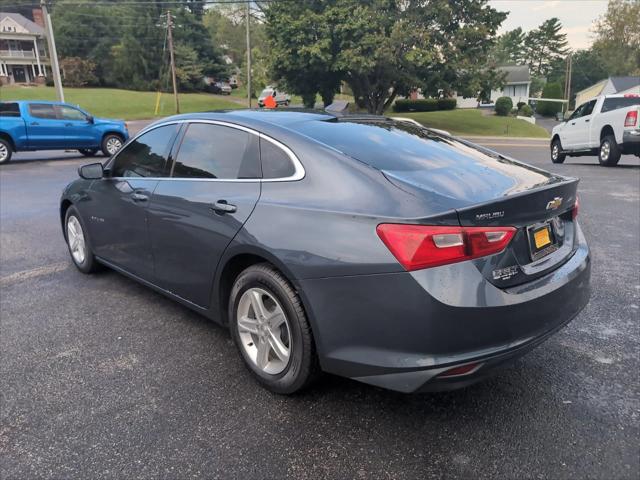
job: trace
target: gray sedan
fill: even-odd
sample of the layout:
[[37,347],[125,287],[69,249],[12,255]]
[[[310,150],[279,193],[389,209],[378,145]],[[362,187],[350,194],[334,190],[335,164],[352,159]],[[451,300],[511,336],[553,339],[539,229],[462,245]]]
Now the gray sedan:
[[464,387],[490,374],[499,365],[532,349],[570,321],[589,301],[590,253],[578,223],[577,181],[534,168],[465,141],[400,120],[371,116],[349,116],[283,111],[236,111],[182,115],[165,119],[147,127],[104,164],[81,166],[80,177],[65,188],[60,202],[60,219],[73,261],[81,272],[91,273],[106,265],[228,327],[244,361],[257,380],[275,393],[293,393],[310,384],[322,370],[404,393]]

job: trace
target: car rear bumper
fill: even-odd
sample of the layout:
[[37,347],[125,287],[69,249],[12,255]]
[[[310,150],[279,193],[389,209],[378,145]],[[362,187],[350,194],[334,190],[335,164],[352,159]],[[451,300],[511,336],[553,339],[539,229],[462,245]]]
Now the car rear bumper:
[[[453,389],[466,386],[486,376],[496,367],[532,349],[569,322],[582,310],[589,301],[590,253],[582,232],[578,228],[577,249],[563,265],[554,271],[529,283],[508,289],[499,289],[486,280],[472,263],[468,262],[411,272],[304,280],[300,282],[306,304],[309,308],[322,368],[326,371],[401,392]],[[436,377],[453,367],[477,362],[482,365],[471,374],[447,379]]]
[[640,154],[640,128],[635,130],[629,130],[623,132],[623,138],[622,149],[624,153],[629,154]]

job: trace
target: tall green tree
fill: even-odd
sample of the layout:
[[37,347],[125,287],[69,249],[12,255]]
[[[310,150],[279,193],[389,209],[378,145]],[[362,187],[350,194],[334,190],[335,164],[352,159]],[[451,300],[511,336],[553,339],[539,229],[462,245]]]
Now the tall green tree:
[[610,75],[640,75],[640,0],[610,0],[606,12],[597,22],[594,30],[596,37],[592,48],[608,71]]
[[553,64],[557,59],[565,57],[569,53],[568,42],[565,33],[562,33],[562,25],[558,18],[554,17],[545,21],[536,29],[529,32],[526,36],[525,43],[527,46],[526,58],[531,70],[532,74],[536,76],[545,76],[551,69]]
[[417,86],[430,93],[451,93],[473,78],[480,85],[488,75],[485,58],[500,24],[506,15],[488,6],[486,0],[347,0],[302,0],[297,3],[277,1],[266,7],[267,34],[272,48],[272,67],[274,75],[295,90],[310,99],[320,92],[326,104],[342,79],[348,83],[359,106],[379,115],[388,108],[398,94],[406,94]]
[[491,51],[490,57],[497,65],[512,64],[521,64],[525,59],[525,34],[520,26],[518,28],[506,32],[498,37],[495,45]]

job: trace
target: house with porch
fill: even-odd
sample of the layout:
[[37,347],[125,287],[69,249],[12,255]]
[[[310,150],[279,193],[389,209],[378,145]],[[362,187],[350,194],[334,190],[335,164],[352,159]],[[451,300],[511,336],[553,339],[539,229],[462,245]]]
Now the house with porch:
[[0,84],[22,84],[37,83],[44,84],[46,77],[50,71],[50,64],[46,48],[45,33],[42,13],[41,9],[34,9],[33,14],[34,22],[18,13],[0,12]]

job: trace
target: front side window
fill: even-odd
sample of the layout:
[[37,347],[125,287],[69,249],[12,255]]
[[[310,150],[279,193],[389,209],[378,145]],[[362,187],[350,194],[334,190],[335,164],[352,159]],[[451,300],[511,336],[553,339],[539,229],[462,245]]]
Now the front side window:
[[582,104],[577,108],[569,118],[569,120],[574,120],[582,116],[583,115],[587,104]]
[[597,100],[592,100],[586,104],[584,111],[581,116],[586,116],[591,115],[591,114],[593,111],[596,101]]
[[112,169],[112,177],[163,177],[167,176],[167,158],[175,135],[179,127],[176,123],[159,127],[141,135],[131,142],[120,151],[115,158]]
[[171,176],[175,178],[243,179],[254,178],[259,178],[259,160],[255,136],[245,131],[230,127],[203,123],[192,123],[188,127],[182,141],[174,163]]
[[49,104],[30,104],[29,107],[29,111],[31,116],[36,118],[49,119],[58,119],[53,105]]
[[293,176],[295,172],[295,167],[291,159],[285,151],[271,142],[262,138],[260,140],[260,153],[262,165],[263,179],[285,178]]
[[77,109],[71,107],[65,106],[55,106],[58,114],[58,118],[65,120],[82,121],[86,121],[86,115],[82,112]]

